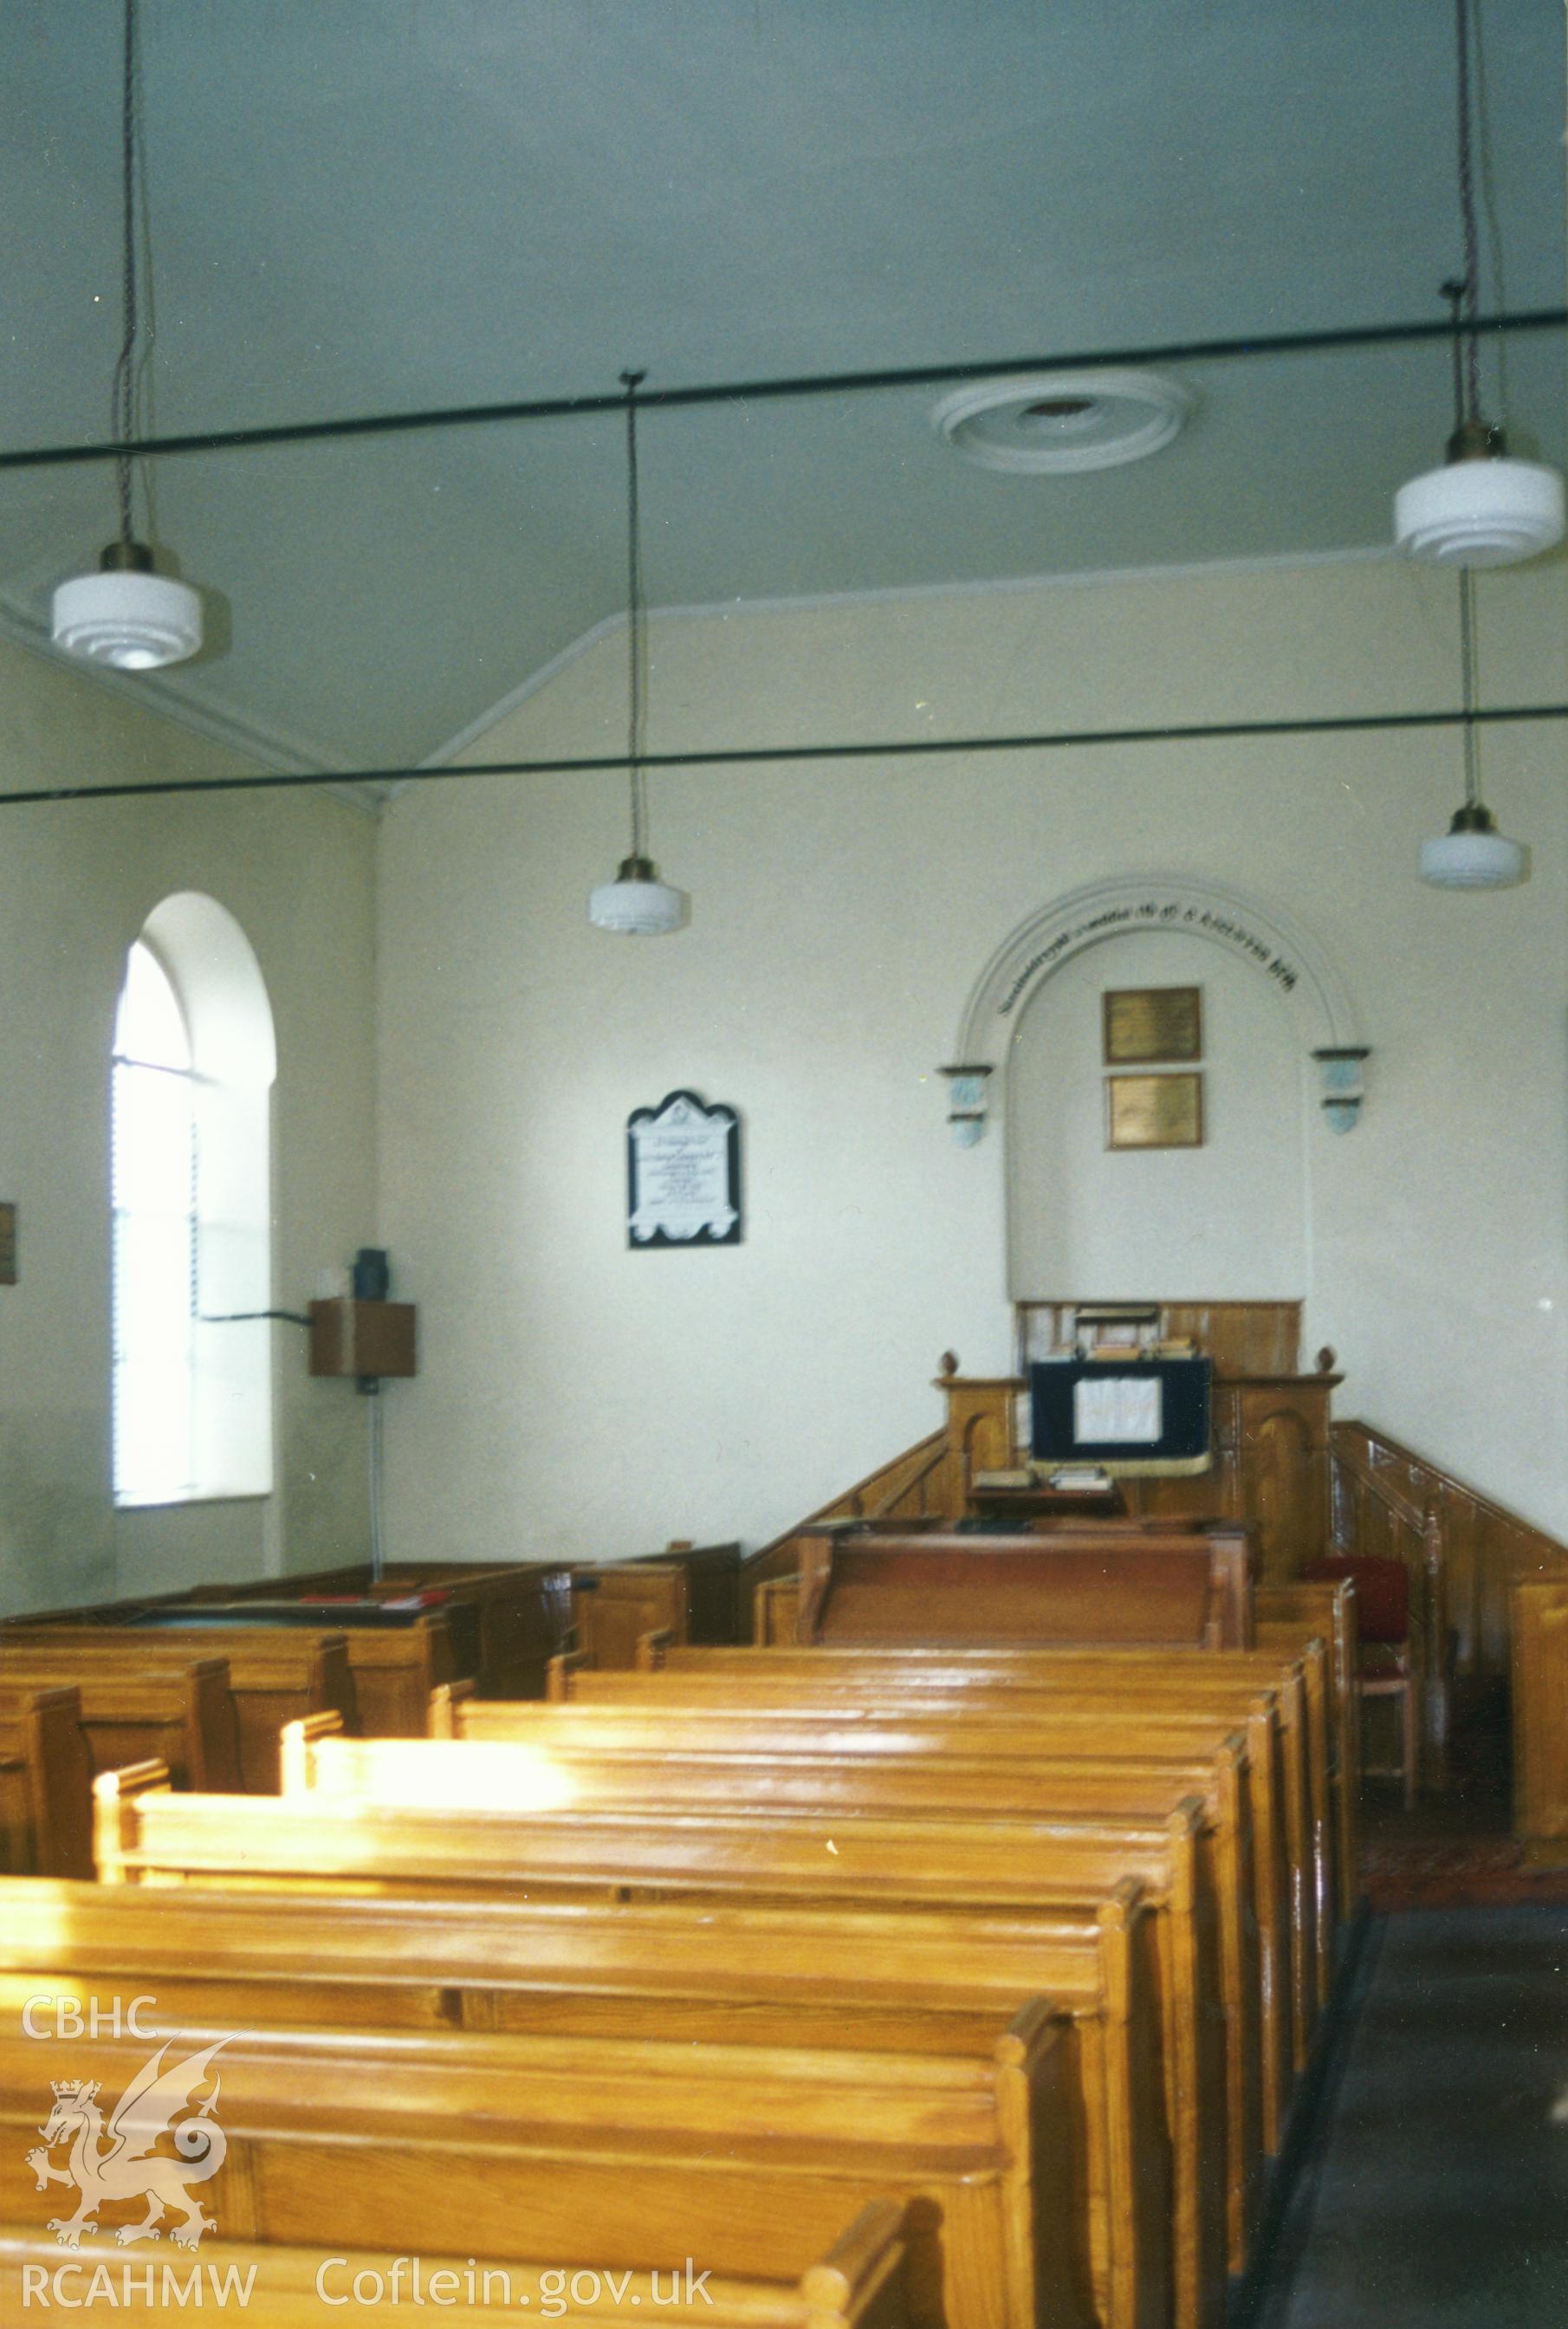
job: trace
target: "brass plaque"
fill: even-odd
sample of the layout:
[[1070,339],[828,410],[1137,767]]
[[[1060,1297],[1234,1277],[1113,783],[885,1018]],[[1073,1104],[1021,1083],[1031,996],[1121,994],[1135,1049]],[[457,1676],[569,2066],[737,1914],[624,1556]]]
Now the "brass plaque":
[[1116,1075],[1106,1079],[1108,1115],[1107,1146],[1112,1149],[1194,1147],[1203,1145],[1201,1073]]
[[1103,995],[1103,1059],[1110,1065],[1197,1061],[1202,1057],[1201,989],[1195,985],[1106,991]]
[[16,1249],[17,1208],[14,1202],[0,1203],[0,1285],[15,1285],[17,1281],[17,1253]]

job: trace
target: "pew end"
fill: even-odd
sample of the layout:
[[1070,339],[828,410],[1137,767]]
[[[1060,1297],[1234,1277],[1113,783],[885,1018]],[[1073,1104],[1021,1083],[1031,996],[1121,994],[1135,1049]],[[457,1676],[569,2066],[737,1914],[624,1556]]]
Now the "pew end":
[[461,1718],[458,1711],[464,1703],[475,1696],[474,1685],[471,1680],[460,1679],[437,1685],[430,1693],[428,1718],[428,1735],[434,1739],[453,1739],[461,1735]]
[[905,2317],[904,2271],[905,2207],[893,2200],[869,2202],[821,2261],[809,2267],[800,2279],[799,2290],[808,2329],[848,2329],[852,2323],[863,2329],[891,2329]]
[[116,1885],[132,1881],[126,1872],[126,1853],[135,1839],[136,1805],[149,1795],[172,1793],[172,1779],[167,1765],[155,1759],[149,1759],[99,1775],[92,1781],[93,1855],[99,1882]]
[[279,1737],[280,1793],[286,1796],[307,1789],[312,1784],[315,1743],[324,1738],[343,1736],[344,1730],[343,1717],[334,1709],[289,1721],[281,1727]]
[[575,1679],[579,1674],[596,1669],[596,1661],[592,1651],[575,1649],[559,1653],[549,1660],[547,1669],[546,1697],[549,1702],[565,1702],[576,1696]]

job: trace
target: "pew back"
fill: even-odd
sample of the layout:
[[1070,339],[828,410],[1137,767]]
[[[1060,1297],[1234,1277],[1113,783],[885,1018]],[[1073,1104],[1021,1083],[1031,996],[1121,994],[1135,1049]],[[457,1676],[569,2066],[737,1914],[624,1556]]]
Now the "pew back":
[[1210,1648],[1250,1646],[1252,1547],[1245,1531],[1231,1528],[1176,1532],[1074,1529],[1066,1524],[1043,1535],[837,1531],[802,1534],[798,1638],[805,1644],[1128,1642]]
[[94,1773],[152,1757],[168,1764],[175,1785],[211,1792],[237,1791],[240,1785],[238,1715],[225,1661],[166,1654],[139,1644],[71,1645],[19,1640],[7,1641],[2,1658],[6,1677],[38,1686],[75,1686],[80,1694],[82,1724]]
[[73,1687],[32,1687],[26,1680],[0,1683],[0,1758],[12,1768],[7,1850],[24,1856],[26,1872],[67,1877],[89,1876],[92,1868],[91,1764],[82,1728],[80,1694]]
[[106,1645],[122,1655],[136,1655],[133,1645],[154,1659],[205,1657],[220,1653],[228,1668],[238,1723],[240,1778],[248,1793],[276,1793],[278,1784],[278,1737],[284,1722],[331,1709],[357,1727],[360,1713],[343,1633],[258,1625],[225,1626],[220,1634],[199,1627],[184,1630],[177,1625],[148,1630],[89,1627],[28,1627],[23,1646],[44,1645],[73,1656],[78,1649]]

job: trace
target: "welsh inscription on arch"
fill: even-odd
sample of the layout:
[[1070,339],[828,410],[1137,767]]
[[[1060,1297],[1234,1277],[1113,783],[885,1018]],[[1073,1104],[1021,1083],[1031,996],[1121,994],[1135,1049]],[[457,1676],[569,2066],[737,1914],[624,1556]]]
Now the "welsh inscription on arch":
[[997,1004],[998,1015],[1008,1016],[1042,971],[1056,967],[1092,944],[1130,931],[1154,929],[1186,932],[1216,940],[1259,966],[1286,995],[1294,991],[1300,974],[1294,963],[1235,914],[1176,896],[1151,893],[1142,900],[1116,901],[1096,907],[1078,921],[1070,922],[1018,967]]

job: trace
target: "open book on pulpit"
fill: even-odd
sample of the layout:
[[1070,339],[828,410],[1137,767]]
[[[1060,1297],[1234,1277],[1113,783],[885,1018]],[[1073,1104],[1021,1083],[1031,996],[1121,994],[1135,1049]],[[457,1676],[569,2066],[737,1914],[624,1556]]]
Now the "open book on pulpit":
[[1160,1357],[1130,1353],[1125,1360],[1066,1355],[1036,1363],[1029,1369],[1031,1469],[1038,1477],[1070,1467],[1096,1467],[1112,1476],[1201,1473],[1211,1464],[1212,1368],[1207,1356]]

